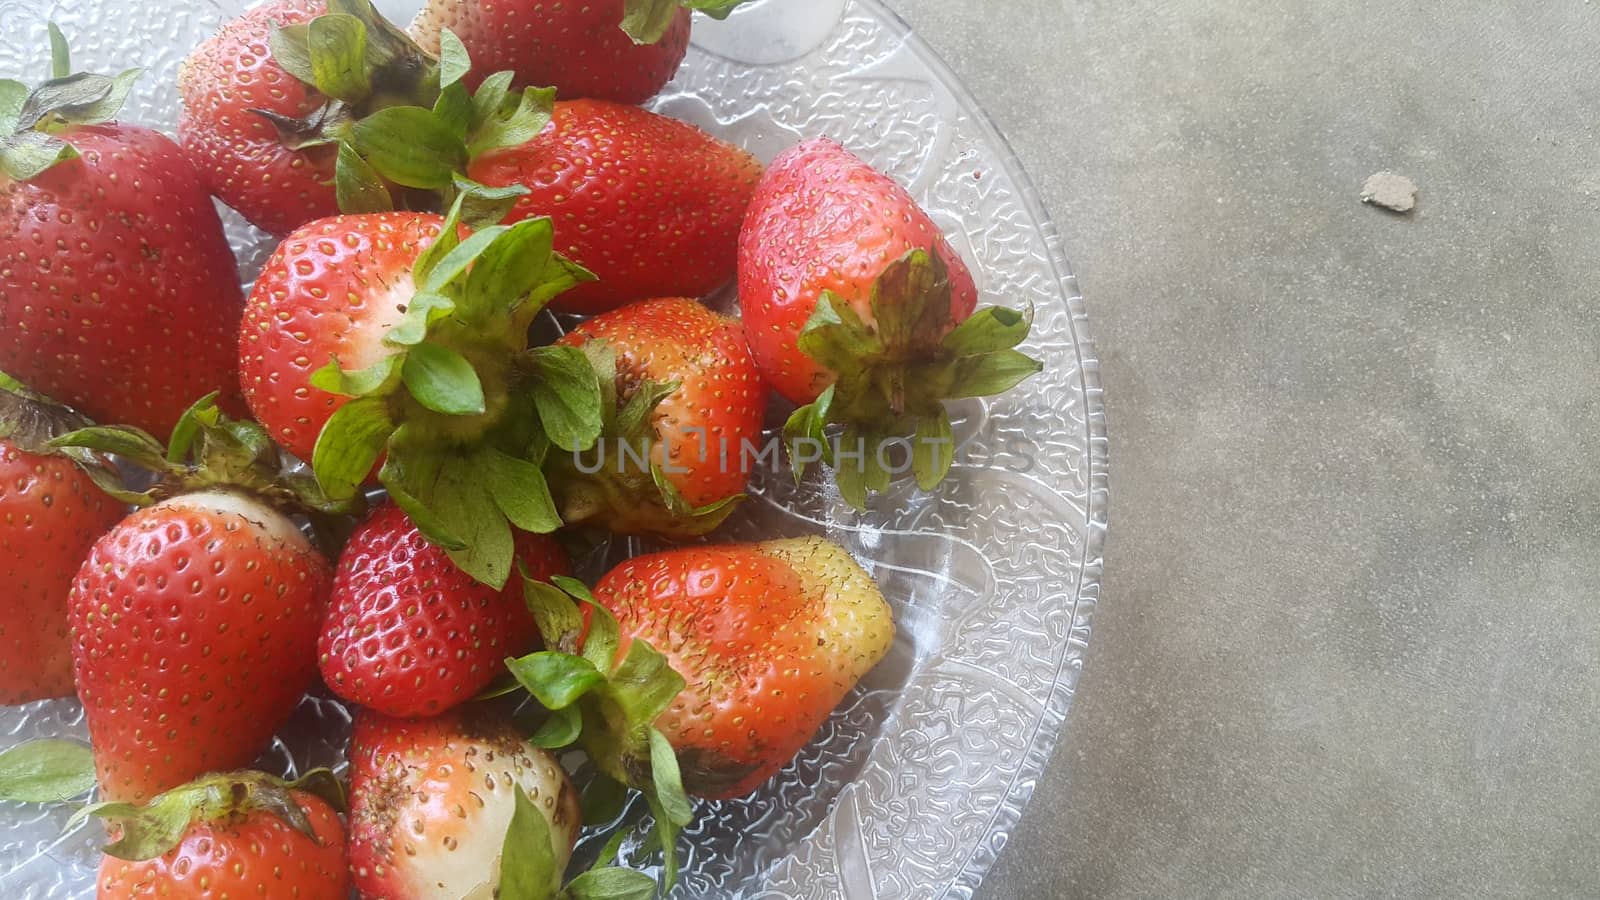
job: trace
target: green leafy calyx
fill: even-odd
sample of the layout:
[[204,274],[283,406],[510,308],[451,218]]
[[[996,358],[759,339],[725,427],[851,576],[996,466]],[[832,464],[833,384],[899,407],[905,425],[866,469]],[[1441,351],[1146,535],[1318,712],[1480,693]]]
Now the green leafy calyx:
[[[425,535],[444,548],[459,567],[487,585],[503,586],[512,573],[513,527],[535,533],[552,532],[562,524],[542,468],[550,432],[592,443],[599,431],[598,387],[593,383],[552,378],[542,370],[516,364],[528,350],[528,327],[554,296],[593,276],[553,252],[553,226],[548,219],[529,219],[510,226],[492,225],[463,237],[461,224],[468,201],[459,196],[438,238],[416,261],[411,275],[417,289],[400,321],[383,338],[390,354],[368,369],[346,371],[335,358],[312,376],[313,386],[351,399],[328,420],[316,444],[311,465],[322,490],[337,501],[356,498],[381,458],[379,480]],[[546,409],[561,409],[565,415],[543,418]]]
[[176,846],[195,822],[237,821],[257,813],[272,814],[300,833],[321,844],[308,814],[293,792],[302,792],[317,796],[342,813],[346,805],[343,785],[328,769],[317,769],[292,782],[254,771],[209,775],[159,795],[145,804],[106,802],[89,805],[77,813],[68,827],[90,816],[115,823],[121,830],[118,839],[103,849],[107,855],[132,862],[160,857]]
[[[655,817],[658,842],[665,855],[665,894],[676,877],[675,843],[678,832],[692,820],[692,806],[684,790],[676,753],[655,723],[687,685],[659,651],[640,638],[624,641],[618,620],[579,581],[559,576],[549,584],[527,579],[524,584],[526,601],[541,630],[547,650],[505,662],[518,684],[549,712],[549,718],[530,741],[549,750],[580,745],[608,781],[641,791]],[[586,797],[586,821],[606,815],[593,811]]]
[[56,165],[78,157],[78,152],[62,134],[72,127],[103,124],[115,120],[142,69],[129,69],[115,76],[84,73],[71,74],[66,40],[54,23],[49,26],[52,59],[50,79],[32,89],[15,80],[0,79],[0,176],[24,182],[34,179]]
[[[1043,364],[1016,349],[1030,334],[1032,320],[1022,312],[998,307],[984,308],[951,329],[952,288],[947,267],[936,251],[913,250],[889,266],[874,283],[870,298],[871,322],[865,321],[848,300],[825,291],[798,339],[799,348],[836,378],[833,385],[815,402],[795,411],[784,429],[796,478],[802,478],[809,462],[821,461],[834,468],[842,496],[856,508],[864,508],[870,493],[887,491],[901,455],[907,454],[919,487],[930,491],[943,481],[954,460],[954,440],[945,401],[1001,394],[1042,370]],[[831,426],[842,426],[834,442]]]
[[511,90],[511,73],[491,76],[472,94],[462,80],[470,69],[470,59],[460,40],[446,29],[437,56],[424,49],[378,12],[369,0],[329,0],[328,13],[302,24],[273,28],[269,43],[274,58],[286,71],[326,98],[326,102],[303,118],[290,118],[263,110],[254,111],[275,125],[284,144],[294,150],[336,144],[335,190],[342,211],[355,214],[390,210],[412,190],[432,192],[447,206],[460,196],[471,197],[464,219],[471,225],[494,224],[505,214],[505,190],[481,188],[459,177],[471,158],[491,150],[524,142],[546,127],[553,112],[554,92],[543,89]]
[[[145,431],[129,426],[86,426],[51,439],[47,447],[73,456],[102,490],[121,501],[143,507],[180,494],[213,489],[227,489],[249,494],[289,513],[345,514],[361,509],[361,497],[332,498],[320,489],[313,478],[298,471],[257,422],[228,418],[216,404],[217,394],[211,394],[194,403],[179,419],[166,446]],[[155,476],[155,485],[143,491],[126,490],[114,468],[91,466],[82,454],[111,454]]]
[[[598,411],[599,435],[586,441],[563,441],[553,428],[550,432],[554,446],[547,467],[563,517],[568,524],[594,524],[623,534],[647,534],[680,539],[706,535],[721,525],[744,498],[741,494],[698,508],[687,503],[656,459],[659,436],[655,419],[658,407],[680,386],[646,379],[634,384],[619,376],[615,354],[606,342],[596,340],[577,348],[561,346],[540,349],[540,364],[546,373],[546,384],[569,379],[595,385],[600,403]],[[576,421],[589,421],[577,411],[550,409],[543,414],[547,424],[569,416]]]

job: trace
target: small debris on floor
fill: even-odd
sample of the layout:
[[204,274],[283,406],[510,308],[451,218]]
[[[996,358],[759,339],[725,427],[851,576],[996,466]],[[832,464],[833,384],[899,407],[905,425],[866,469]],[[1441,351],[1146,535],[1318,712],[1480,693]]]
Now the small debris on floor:
[[1415,208],[1418,189],[1409,178],[1392,172],[1382,171],[1371,176],[1364,185],[1361,196],[1363,202],[1401,213],[1408,213]]

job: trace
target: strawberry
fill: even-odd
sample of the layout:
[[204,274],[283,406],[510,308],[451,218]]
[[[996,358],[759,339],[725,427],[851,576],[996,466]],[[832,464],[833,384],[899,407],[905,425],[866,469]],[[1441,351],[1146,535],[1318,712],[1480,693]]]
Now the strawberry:
[[[691,26],[689,5],[670,0],[664,3],[645,0],[603,0],[587,3],[547,3],[538,0],[480,3],[473,0],[432,0],[409,29],[426,49],[438,51],[443,28],[457,34],[475,63],[469,79],[474,85],[495,70],[512,70],[517,84],[549,85],[568,99],[591,98],[639,105],[657,94],[679,69],[688,48]],[[723,16],[735,4],[719,3]]]
[[185,153],[200,172],[209,191],[260,228],[281,235],[306,221],[339,212],[334,184],[336,148],[325,143],[293,148],[275,122],[307,120],[327,105],[326,98],[289,74],[273,57],[268,45],[273,26],[301,25],[326,12],[326,0],[270,0],[229,23],[186,58],[179,71],[178,86],[182,109],[179,131]]
[[164,476],[162,482],[142,495],[119,494],[150,505],[121,521],[93,545],[73,581],[67,600],[75,678],[87,721],[103,796],[140,801],[204,773],[248,765],[297,705],[316,674],[316,638],[332,579],[331,567],[289,517],[275,507],[336,509],[304,482],[277,476],[283,464],[264,432],[255,424],[224,420],[208,397],[181,420],[167,452],[141,431],[107,428],[86,428],[56,439],[55,445],[115,452]]
[[253,771],[208,776],[165,793],[143,806],[124,803],[101,803],[84,812],[108,820],[118,839],[106,849],[98,875],[98,900],[168,897],[267,897],[306,900],[347,900],[349,888],[344,861],[345,833],[338,814],[343,805],[342,789],[328,770],[318,770],[292,783]]
[[94,542],[123,516],[123,506],[107,495],[62,452],[47,447],[51,437],[87,423],[0,373],[0,520],[6,524],[0,532],[0,620],[0,706],[74,694],[66,602],[72,576]]
[[605,575],[593,594],[621,623],[620,653],[627,653],[631,640],[646,639],[687,682],[687,686],[654,723],[676,750],[685,786],[691,794],[716,799],[744,796],[773,776],[807,743],[846,694],[888,653],[895,631],[891,610],[871,578],[843,548],[817,537],[741,545],[697,547],[633,558]]
[[139,71],[133,69],[114,78],[87,74],[66,75],[71,63],[59,49],[54,78],[30,93],[16,81],[0,80],[0,368],[94,417],[127,422],[164,435],[194,396],[219,389],[230,402],[237,396],[236,361],[223,345],[238,324],[241,302],[236,265],[213,205],[176,143],[154,131],[113,122]]
[[[355,887],[362,896],[390,900],[445,900],[496,896],[504,868],[541,858],[557,873],[567,865],[582,821],[577,792],[554,756],[527,743],[510,724],[478,706],[426,720],[393,720],[365,711],[357,714],[351,746],[351,797],[349,863]],[[536,841],[524,841],[530,831]]]
[[[746,795],[775,774],[807,743],[845,695],[887,654],[896,633],[890,608],[872,579],[840,545],[812,537],[742,545],[698,546],[629,559],[602,578],[591,595],[572,579],[554,578],[555,586],[527,582],[528,600],[551,649],[507,663],[516,679],[575,733],[601,772],[636,787],[670,815],[675,783],[697,796],[720,799]],[[566,594],[586,602],[581,617]],[[671,820],[680,825],[687,821],[686,805]]]
[[558,476],[553,478],[565,522],[595,522],[617,533],[688,537],[710,532],[725,518],[748,484],[752,457],[758,449],[768,392],[756,369],[738,321],[716,314],[693,300],[678,298],[645,301],[587,320],[559,341],[563,346],[588,347],[601,375],[602,389],[616,396],[604,405],[619,411],[608,419],[595,457],[557,456]]
[[[974,315],[978,295],[968,268],[906,190],[830,139],[817,139],[792,148],[774,161],[752,199],[739,240],[739,291],[743,317],[757,363],[772,387],[803,408],[790,420],[788,435],[820,443],[827,424],[846,425],[836,465],[842,494],[859,508],[865,505],[867,490],[886,490],[891,473],[886,451],[893,442],[915,437],[912,458],[919,485],[930,490],[946,477],[955,449],[944,400],[998,394],[1042,370],[1038,362],[1013,349],[1028,336],[1030,321],[1015,311],[992,307]],[[805,459],[794,453],[796,476],[803,475]]]
[[180,127],[184,147],[212,192],[259,227],[282,236],[307,222],[336,214],[388,211],[400,200],[411,204],[410,189],[456,193],[454,174],[466,166],[469,146],[475,151],[524,141],[544,124],[549,99],[545,92],[508,93],[509,78],[475,103],[460,80],[471,64],[459,42],[447,42],[442,59],[426,52],[378,13],[369,0],[270,0],[228,24],[187,58],[178,78],[183,110]]
[[473,577],[497,589],[506,583],[513,555],[512,527],[547,534],[561,524],[538,466],[543,457],[535,446],[589,447],[599,434],[599,388],[578,353],[528,348],[528,326],[550,298],[588,275],[551,252],[552,224],[539,218],[468,234],[457,225],[464,201],[458,201],[449,220],[425,213],[380,213],[330,218],[306,225],[288,237],[267,264],[249,299],[239,343],[243,386],[251,409],[278,442],[313,465],[320,484],[333,499],[352,499],[374,471],[396,502],[429,538],[447,548],[454,562]]
[[[437,715],[473,697],[503,672],[503,659],[526,652],[537,640],[537,630],[523,602],[520,584],[497,592],[471,578],[453,564],[442,549],[428,541],[397,506],[384,503],[349,538],[338,564],[332,598],[319,643],[320,664],[325,682],[339,696],[390,717]],[[564,553],[552,538],[518,533],[517,560],[530,577],[545,579],[570,570]]]
[[715,139],[691,125],[634,107],[595,100],[556,102],[553,122],[534,138],[520,145],[479,154],[467,171],[472,181],[491,187],[520,187],[527,191],[515,203],[510,220],[548,214],[556,221],[558,247],[576,262],[594,272],[599,281],[579,287],[556,302],[559,310],[592,314],[650,297],[703,296],[731,280],[735,274],[738,233],[747,205],[762,170],[759,161],[745,151]]

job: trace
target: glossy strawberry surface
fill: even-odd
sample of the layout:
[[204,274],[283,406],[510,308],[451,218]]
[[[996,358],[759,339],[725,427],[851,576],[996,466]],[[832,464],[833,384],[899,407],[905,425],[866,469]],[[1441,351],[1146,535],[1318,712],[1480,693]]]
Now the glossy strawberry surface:
[[297,900],[349,900],[349,878],[345,864],[345,831],[337,813],[326,801],[309,793],[295,792],[292,796],[308,817],[316,838],[300,832],[270,812],[256,811],[213,822],[195,821],[174,847],[157,858],[135,862],[104,856],[98,875],[98,900],[154,900],[158,898],[194,898],[198,900],[220,900],[226,898],[293,898]]
[[163,437],[190,403],[210,392],[221,391],[225,406],[237,407],[236,357],[225,348],[240,321],[241,295],[236,265],[211,199],[177,145],[156,131],[125,125],[72,126],[61,134],[81,154],[21,183],[0,176],[0,369],[99,420],[131,424]]
[[399,212],[327,218],[302,226],[282,242],[265,267],[248,300],[237,344],[242,388],[251,410],[278,443],[304,460],[310,460],[322,427],[346,399],[310,385],[310,376],[336,358],[347,371],[365,368],[394,351],[382,343],[389,329],[400,320],[416,291],[411,268],[417,257],[438,235],[444,220],[432,214]]
[[[502,591],[486,586],[460,570],[440,547],[427,541],[401,509],[388,503],[378,507],[350,538],[339,561],[332,599],[319,642],[320,667],[325,681],[341,697],[391,717],[435,716],[474,697],[504,672],[504,659],[529,651],[537,642],[537,630],[523,600],[521,579],[514,577]],[[529,577],[542,581],[570,571],[565,554],[552,537],[517,533],[517,559]]]
[[70,696],[74,694],[67,608],[67,600],[73,576],[96,540],[123,517],[124,507],[106,495],[68,459],[26,453],[10,442],[0,439],[0,707],[41,699]]
[[129,516],[96,543],[74,579],[68,602],[78,694],[84,706],[102,794],[108,799],[141,800],[207,772],[246,767],[255,759],[316,677],[316,636],[332,580],[331,568],[287,517],[237,493],[209,492],[176,497]]
[[518,200],[509,221],[545,214],[555,220],[557,249],[598,276],[598,282],[582,285],[558,298],[553,305],[560,310],[592,314],[651,297],[702,296],[731,281],[735,275],[738,233],[751,195],[762,170],[759,161],[741,149],[718,140],[686,123],[623,104],[581,100],[557,103],[552,124],[528,143],[482,155],[468,170],[473,180],[493,186],[522,185],[530,192]]
[[508,69],[516,74],[515,85],[552,86],[566,99],[592,98],[638,105],[656,95],[677,71],[687,52],[691,27],[690,11],[678,10],[664,37],[656,43],[637,44],[621,28],[626,0],[593,0],[589,2],[559,2],[555,0],[432,0],[410,30],[428,50],[438,51],[440,29],[449,27],[462,41],[474,63],[468,80],[473,86],[492,73]]
[[305,222],[340,212],[333,184],[337,149],[327,145],[295,149],[285,145],[278,127],[258,110],[297,120],[314,114],[327,99],[289,74],[273,59],[268,42],[272,25],[287,26],[305,23],[327,11],[325,0],[270,0],[229,23],[192,53],[180,70],[178,87],[184,110],[178,127],[183,148],[211,192],[260,228],[282,236]]
[[832,382],[834,376],[799,349],[797,341],[825,290],[843,297],[867,324],[876,319],[870,303],[873,284],[890,265],[912,250],[935,250],[948,267],[952,293],[947,329],[973,315],[978,294],[968,268],[939,229],[905,189],[832,140],[823,138],[802,143],[775,159],[752,198],[739,241],[739,293],[743,317],[756,360],[771,386],[796,404],[810,403]]

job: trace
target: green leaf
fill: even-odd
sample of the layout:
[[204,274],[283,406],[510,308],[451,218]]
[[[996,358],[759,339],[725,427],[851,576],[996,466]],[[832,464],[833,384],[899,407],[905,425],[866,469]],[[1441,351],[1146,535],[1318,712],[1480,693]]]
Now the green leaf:
[[600,382],[589,356],[582,349],[563,346],[545,346],[529,351],[528,358],[535,365],[538,377],[529,386],[545,432],[554,446],[568,452],[578,452],[592,448],[604,428]]
[[563,524],[543,472],[537,465],[507,455],[491,448],[478,455],[484,481],[498,508],[518,529],[535,534],[548,534],[557,530]]
[[831,292],[824,292],[798,338],[796,346],[827,370],[838,373],[854,373],[860,369],[863,362],[882,355],[886,349],[883,341],[867,328],[847,302]]
[[501,900],[555,900],[561,889],[561,872],[557,865],[549,822],[522,790],[517,789],[514,813],[505,837],[501,857],[500,885],[496,896]]
[[71,145],[57,138],[33,131],[22,131],[8,137],[0,138],[0,173],[19,182],[29,181],[60,163],[78,158],[79,154]]
[[434,509],[431,502],[439,490],[438,484],[447,460],[438,452],[396,452],[407,445],[407,426],[402,425],[391,438],[391,449],[380,472],[379,479],[391,498],[430,541],[448,550],[457,551],[465,549],[466,543]]
[[335,13],[317,17],[309,23],[309,50],[315,87],[323,94],[352,104],[361,102],[370,95],[372,88],[367,68],[367,31],[365,25],[353,16]]
[[391,181],[406,187],[435,190],[450,186],[455,172],[463,168],[467,161],[467,149],[447,124],[427,109],[414,106],[396,106],[382,109],[359,121],[352,128],[353,145],[380,174]]
[[484,79],[473,96],[472,109],[473,131],[482,128],[493,117],[501,113],[511,96],[510,88],[515,76],[512,71],[501,71],[492,74]]
[[598,604],[598,602],[588,587],[580,581],[569,576],[561,575],[554,575],[551,580],[553,584],[580,601],[591,604]]
[[663,870],[660,888],[663,896],[669,896],[677,881],[679,866],[676,850],[677,839],[679,831],[656,797],[652,794],[645,795],[655,821],[654,832],[663,855]]
[[77,447],[121,456],[143,467],[156,471],[164,471],[167,466],[164,446],[148,433],[133,428],[96,426],[77,430],[54,439],[47,445],[51,449]]
[[423,283],[423,289],[427,291],[441,291],[466,273],[479,256],[507,230],[505,226],[494,226],[473,233],[438,260]]
[[653,44],[659,42],[670,28],[680,8],[679,0],[626,0],[621,27],[637,44]]
[[456,351],[436,344],[420,343],[411,348],[402,365],[403,381],[414,399],[428,409],[447,415],[472,415],[485,413],[486,403],[481,381],[470,362]]
[[649,732],[652,778],[657,798],[668,818],[674,825],[687,826],[693,817],[692,808],[683,786],[676,753],[666,736],[659,729],[651,728]]
[[606,677],[588,660],[580,656],[552,651],[542,651],[520,658],[507,660],[506,665],[513,675],[546,709],[558,710],[567,708],[590,691],[606,682]]
[[[442,294],[420,291],[410,300],[403,318],[384,335],[383,342],[398,347],[410,347],[421,344],[426,338],[433,324],[453,313],[456,307],[454,301]],[[405,362],[402,356],[399,361]]]
[[30,803],[51,803],[69,800],[87,792],[95,786],[96,778],[92,753],[89,747],[78,742],[62,740],[35,740],[12,747],[0,754],[0,800]]
[[422,284],[426,282],[440,261],[460,245],[460,232],[462,199],[458,196],[451,204],[449,211],[438,235],[419,255],[413,266],[413,279],[416,284]]
[[835,388],[830,385],[814,403],[798,408],[788,419],[784,427],[783,434],[790,461],[794,479],[797,486],[801,483],[810,464],[831,458],[825,431]]
[[913,450],[913,468],[919,487],[925,491],[931,491],[945,479],[953,463],[955,447],[952,428],[948,413],[942,408],[936,416],[922,418],[918,421]]
[[[546,647],[564,653],[574,652],[584,627],[583,617],[567,593],[552,585],[525,577],[524,586],[525,603],[534,619]],[[609,662],[603,662],[604,669],[609,670]]]
[[8,79],[0,79],[0,135],[10,135],[16,130],[23,106],[29,92],[28,87],[19,81]]
[[112,78],[110,88],[104,97],[91,103],[62,112],[73,124],[86,125],[102,124],[116,119],[121,111],[133,86],[145,71],[140,68],[133,68],[122,72]]
[[271,28],[268,44],[274,61],[296,79],[307,85],[315,85],[316,76],[311,57],[310,27],[307,23],[280,27],[274,23]]
[[448,28],[442,28],[440,34],[440,88],[447,88],[458,82],[467,75],[471,67],[470,55],[459,37]]
[[550,219],[541,217],[521,221],[509,227],[483,250],[467,277],[465,308],[486,313],[514,309],[541,281],[553,254],[554,229]]
[[1005,350],[997,352],[959,358],[953,365],[952,385],[945,395],[947,399],[994,396],[1005,392],[1031,377],[1043,371],[1043,364],[1017,350]]
[[462,199],[461,220],[471,228],[477,230],[501,223],[514,207],[520,198],[530,192],[527,187],[520,185],[501,187],[489,187],[470,180],[458,174],[453,181],[458,196]]
[[[472,112],[470,95],[464,84],[457,82],[443,89],[433,106],[433,114],[457,137],[464,140],[470,130]],[[455,178],[461,178],[458,173]]]
[[[597,772],[582,794],[581,803],[584,826],[592,827],[608,824],[615,820],[625,809],[629,794],[629,787],[608,776]],[[607,862],[616,857],[614,852],[608,859],[603,852],[600,857]]]
[[566,886],[566,896],[574,900],[651,900],[656,894],[656,882],[646,874],[638,871],[616,867],[607,867],[582,873]]
[[185,410],[173,427],[164,456],[167,462],[174,464],[184,461],[204,430],[217,427],[220,423],[222,413],[215,403],[220,392],[213,392],[201,398]]
[[51,51],[51,62],[50,77],[56,79],[68,77],[71,73],[71,57],[68,43],[62,31],[54,22],[50,21],[46,24]]
[[611,676],[611,689],[613,697],[631,722],[653,723],[669,706],[686,685],[684,678],[671,668],[664,656],[646,641],[635,638],[623,662]]
[[987,307],[979,311],[956,327],[942,342],[944,348],[957,356],[967,356],[989,353],[1014,348],[1026,339],[1031,329],[1031,320],[1021,312],[1001,307]]
[[393,353],[364,370],[347,371],[342,369],[336,357],[313,373],[308,380],[311,385],[327,392],[346,397],[363,397],[378,394],[389,394],[399,384],[400,370],[406,353]]
[[468,139],[467,150],[472,158],[476,158],[492,150],[524,144],[542,132],[552,119],[556,92],[553,88],[529,88],[524,89],[514,107],[503,102],[490,112]]
[[578,740],[582,730],[582,714],[577,706],[568,706],[558,710],[552,710],[550,715],[542,725],[528,739],[534,746],[548,750],[556,750],[571,746]]
[[589,623],[589,629],[583,640],[582,655],[601,672],[611,673],[618,665],[616,657],[620,639],[620,624],[612,611],[590,597],[585,601],[593,607]]
[[835,452],[835,476],[843,499],[859,512],[866,509],[868,493],[866,483],[866,455],[868,451],[864,434],[856,427],[848,426],[841,437],[839,447]]
[[462,570],[480,582],[498,590],[504,587],[511,573],[515,554],[514,538],[509,524],[479,479],[471,459],[452,457],[442,464],[433,495],[425,500],[451,534],[460,536],[463,547],[447,550],[451,560]]
[[318,483],[329,498],[337,501],[353,498],[367,480],[396,427],[389,415],[386,399],[380,397],[366,397],[349,402],[337,409],[324,426],[315,444],[312,463]]
[[892,441],[884,435],[869,433],[866,440],[866,453],[864,457],[864,472],[865,486],[869,491],[881,493],[888,489],[892,476],[886,461],[892,459]]
[[357,214],[387,212],[393,210],[393,198],[378,172],[364,159],[348,141],[340,141],[338,148],[335,179],[336,195],[340,210],[347,214]]
[[366,28],[368,40],[368,64],[374,70],[383,68],[398,60],[405,59],[412,61],[415,65],[406,66],[407,70],[419,68],[427,58],[421,49],[407,34],[385,18],[369,0],[328,0],[327,13],[350,15],[361,21]]

